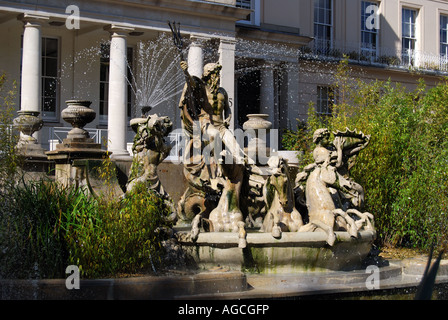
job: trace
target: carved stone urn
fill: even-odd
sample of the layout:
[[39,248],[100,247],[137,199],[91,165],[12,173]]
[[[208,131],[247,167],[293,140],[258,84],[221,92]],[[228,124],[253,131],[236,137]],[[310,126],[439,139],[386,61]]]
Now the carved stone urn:
[[248,145],[247,149],[248,155],[253,161],[257,160],[257,164],[266,164],[270,153],[266,146],[266,140],[270,130],[272,127],[272,123],[266,119],[270,116],[267,114],[248,114],[247,116],[249,120],[243,124],[243,128],[249,137]]
[[32,136],[33,134],[41,129],[43,125],[43,120],[39,116],[40,112],[36,111],[24,110],[19,110],[18,113],[20,115],[13,120],[13,126],[22,133],[19,141],[19,145],[22,144],[37,144],[37,139]]
[[93,121],[96,116],[96,112],[90,108],[91,101],[83,100],[67,100],[66,103],[68,107],[61,112],[61,117],[67,122],[71,124],[73,128],[68,134],[67,139],[73,140],[79,139],[81,140],[89,138],[89,133],[84,128],[85,125]]
[[21,132],[19,140],[17,144],[17,149],[19,153],[24,156],[29,160],[36,159],[46,159],[45,151],[33,135],[33,134],[38,131],[42,128],[44,121],[39,117],[40,111],[22,110],[18,111],[19,116],[13,119],[13,125],[14,128]]

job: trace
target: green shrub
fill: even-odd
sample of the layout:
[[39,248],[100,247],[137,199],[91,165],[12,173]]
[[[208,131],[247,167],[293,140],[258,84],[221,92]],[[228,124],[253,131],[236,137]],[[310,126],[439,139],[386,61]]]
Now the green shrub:
[[13,133],[12,127],[14,115],[14,101],[17,90],[15,82],[8,82],[5,74],[1,74],[0,77],[0,190],[3,191],[8,188],[9,184],[13,181],[17,172],[17,168],[20,162],[20,158],[15,151],[15,148],[18,141],[18,135]]
[[1,194],[3,205],[0,210],[0,278],[50,278],[65,277],[65,268],[69,265],[77,265],[80,269],[81,275],[86,278],[111,277],[121,274],[134,274],[140,272],[152,272],[154,267],[159,267],[163,250],[161,243],[166,237],[160,228],[172,226],[163,219],[170,213],[162,199],[152,192],[141,189],[123,199],[110,200],[94,199],[84,188],[63,187],[51,181],[38,181],[12,187],[7,194]]
[[141,272],[152,272],[153,264],[157,265],[163,252],[161,242],[164,238],[164,233],[159,231],[161,227],[169,226],[164,219],[169,213],[162,200],[154,193],[139,189],[121,200],[107,201],[97,200],[88,204],[96,206],[96,211],[89,207],[76,206],[72,212],[68,213],[67,222],[67,240],[70,253],[69,264],[78,265],[83,276],[88,278],[114,276],[121,274],[131,274]]
[[47,278],[64,277],[68,255],[64,229],[65,220],[65,212],[71,211],[73,205],[79,198],[83,199],[84,193],[81,189],[67,188],[62,187],[50,181],[38,181],[25,184],[10,186],[8,193],[1,193],[2,206],[0,208],[0,276],[7,278]]

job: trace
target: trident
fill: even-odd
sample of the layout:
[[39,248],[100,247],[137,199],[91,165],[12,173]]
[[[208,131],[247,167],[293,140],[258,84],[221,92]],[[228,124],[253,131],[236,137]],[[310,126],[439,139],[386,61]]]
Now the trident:
[[[178,48],[180,56],[181,61],[184,61],[183,50],[183,40],[180,31],[180,23],[173,22],[167,21],[172,33],[174,45]],[[187,91],[188,97],[187,101],[188,109],[192,111],[195,119],[198,119],[197,112],[195,107],[193,103],[192,91],[190,87],[190,80],[188,75],[186,75]],[[188,112],[186,112],[186,115],[192,123],[194,122]]]
[[182,62],[184,60],[183,53],[183,41],[182,37],[180,33],[180,23],[172,22],[168,21],[168,24],[172,32],[174,45],[178,48]]

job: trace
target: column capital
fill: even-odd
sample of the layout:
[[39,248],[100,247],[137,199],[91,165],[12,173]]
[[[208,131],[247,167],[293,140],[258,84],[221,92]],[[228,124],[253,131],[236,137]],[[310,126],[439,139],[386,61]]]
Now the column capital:
[[31,25],[35,25],[39,26],[43,23],[49,21],[50,17],[51,16],[42,13],[30,12],[26,12],[17,16],[17,19],[21,21],[26,25],[24,26]]
[[237,41],[235,38],[227,37],[226,38],[222,38],[218,39],[220,40],[220,45],[225,46],[235,46]]
[[201,48],[204,44],[206,42],[211,40],[211,38],[209,37],[197,35],[192,34],[190,37],[191,45],[196,46],[201,46]]
[[135,28],[127,25],[114,24],[110,24],[103,27],[104,30],[109,32],[113,38],[113,36],[126,36],[130,34],[128,33],[135,31]]
[[264,64],[265,68],[262,68],[266,70],[271,69],[273,70],[278,68],[282,63],[281,61],[275,60],[264,60],[263,66]]

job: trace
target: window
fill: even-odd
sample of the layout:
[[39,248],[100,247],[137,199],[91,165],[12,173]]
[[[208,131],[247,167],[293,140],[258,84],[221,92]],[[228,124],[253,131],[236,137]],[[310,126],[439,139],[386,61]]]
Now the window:
[[442,15],[440,17],[440,54],[444,59],[448,59],[448,16]]
[[361,55],[369,60],[375,58],[377,54],[378,34],[378,29],[367,24],[370,22],[372,14],[373,14],[371,8],[378,7],[378,3],[367,1],[362,1],[361,6]]
[[[99,120],[100,124],[107,124],[108,118],[108,101],[109,79],[109,63],[110,43],[102,43],[100,50],[100,93],[99,106],[100,110],[99,115]],[[133,94],[131,83],[132,85],[132,72],[133,50],[130,46],[127,49],[127,57],[128,65],[127,76],[128,80],[127,95],[127,115],[130,119],[131,116],[132,104],[132,92]]]
[[315,36],[314,45],[316,50],[320,53],[327,54],[332,47],[333,28],[332,7],[332,0],[314,0],[314,38]]
[[416,38],[416,20],[417,12],[416,10],[403,8],[402,11],[402,59],[403,63],[413,65],[414,61]]
[[331,87],[319,86],[317,88],[317,102],[316,106],[317,106],[316,110],[317,114],[321,115],[325,115],[327,116],[332,114],[333,99],[334,93],[333,89]]
[[100,106],[99,113],[99,119],[100,123],[107,123],[108,107],[108,91],[109,69],[109,51],[110,47],[109,44],[101,44],[100,68],[100,93],[99,108]]
[[245,20],[241,20],[237,23],[246,24],[257,26],[260,26],[260,0],[236,0],[236,7],[241,8],[247,9],[251,9],[252,13],[249,14]]
[[48,120],[57,120],[58,92],[58,64],[59,54],[58,39],[54,38],[49,38],[43,37],[42,40],[42,117]]

